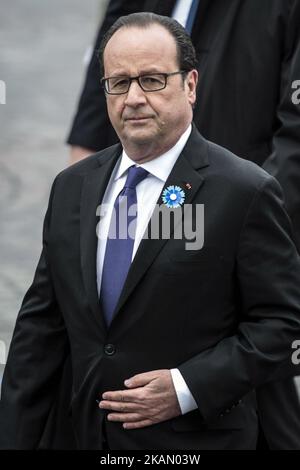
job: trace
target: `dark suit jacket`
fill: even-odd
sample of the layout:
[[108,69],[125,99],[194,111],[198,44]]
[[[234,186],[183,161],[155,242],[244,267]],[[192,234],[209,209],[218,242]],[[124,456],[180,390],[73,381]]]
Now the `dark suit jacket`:
[[[110,176],[121,151],[119,144],[107,149],[62,172],[54,182],[44,226],[43,250],[32,285],[25,297],[17,322],[3,379],[1,410],[1,447],[30,448],[38,445],[53,400],[55,387],[70,344],[73,372],[72,420],[79,448],[100,449],[102,440],[102,425],[106,427],[108,441],[110,449],[254,449],[257,437],[256,406],[252,390],[275,378],[282,364],[290,362],[292,341],[298,336],[300,325],[300,262],[294,245],[291,241],[289,220],[283,208],[280,187],[274,179],[258,167],[205,140],[194,128],[164,187],[175,184],[185,188],[188,182],[192,189],[186,189],[185,205],[205,204],[205,241],[202,250],[186,251],[184,239],[143,240],[133,261],[110,328],[106,328],[97,294],[96,279],[96,208],[101,201]],[[141,430],[125,431],[120,424],[105,421],[106,411],[99,409],[96,402],[104,391],[123,388],[123,380],[139,372],[172,367],[179,368],[198,405],[198,410]]]

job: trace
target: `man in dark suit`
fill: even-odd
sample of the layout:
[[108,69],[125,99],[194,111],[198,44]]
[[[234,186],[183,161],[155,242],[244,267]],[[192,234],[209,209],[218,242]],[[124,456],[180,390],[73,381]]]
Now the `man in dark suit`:
[[[138,11],[152,11],[177,18],[185,25],[189,22],[189,29],[196,49],[200,79],[197,92],[198,97],[194,112],[194,121],[197,127],[206,138],[223,146],[242,157],[261,165],[280,182],[284,192],[286,207],[293,223],[294,237],[299,251],[300,247],[300,107],[292,102],[293,84],[300,77],[300,2],[296,0],[267,0],[263,2],[256,0],[203,0],[190,2],[186,0],[151,0],[137,1],[111,0],[95,42],[95,48],[88,69],[85,83],[68,140],[72,148],[72,161],[118,142],[118,138],[111,124],[106,111],[105,96],[99,85],[100,72],[96,52],[104,33],[119,16]],[[257,393],[258,407],[264,432],[271,448],[300,449],[300,407],[295,414],[295,408],[299,402],[293,378],[261,388]],[[299,368],[294,372],[300,376]],[[189,21],[191,15],[193,20],[192,25]],[[196,2],[196,11],[192,12]]]
[[[283,207],[280,187],[277,181],[256,166],[205,140],[191,124],[196,96],[197,74],[193,47],[186,32],[174,20],[149,14],[137,14],[118,20],[103,42],[105,86],[109,116],[122,144],[113,146],[62,172],[54,181],[44,226],[43,250],[33,283],[25,297],[17,322],[4,375],[1,400],[1,446],[11,448],[32,448],[38,445],[55,393],[61,368],[70,347],[73,369],[72,419],[79,449],[144,449],[255,449],[257,436],[255,389],[282,376],[282,367],[291,364],[291,346],[300,329],[300,261],[291,237],[289,220]],[[175,223],[168,236],[164,237],[164,223],[159,226],[159,237],[152,237],[152,223],[160,210],[163,223],[173,209]],[[190,222],[205,237],[191,241],[185,226]],[[184,228],[182,237],[174,236],[181,222]],[[204,205],[205,225],[197,214]],[[124,223],[114,227],[115,219]]]

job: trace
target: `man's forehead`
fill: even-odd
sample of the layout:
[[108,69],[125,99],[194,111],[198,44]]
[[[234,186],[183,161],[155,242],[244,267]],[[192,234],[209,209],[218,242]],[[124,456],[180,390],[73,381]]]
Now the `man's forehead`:
[[131,73],[140,73],[156,71],[164,71],[168,63],[170,68],[177,66],[177,51],[175,39],[164,27],[155,24],[146,28],[134,27],[123,27],[115,33],[108,42],[104,52],[104,62],[105,72],[113,75],[127,73],[127,69],[130,68]]
[[158,24],[153,24],[146,27],[132,26],[124,26],[117,30],[108,42],[105,48],[104,55],[123,53],[126,51],[130,51],[129,46],[134,47],[136,51],[153,52],[156,50],[162,50],[169,53],[176,51],[176,43],[174,38],[170,32],[164,27]]

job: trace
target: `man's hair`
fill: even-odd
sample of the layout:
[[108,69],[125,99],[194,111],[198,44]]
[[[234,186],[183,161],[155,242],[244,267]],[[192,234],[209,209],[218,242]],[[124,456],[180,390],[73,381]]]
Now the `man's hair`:
[[103,37],[97,54],[100,64],[101,77],[104,75],[104,68],[103,57],[105,48],[108,42],[111,38],[120,28],[125,27],[129,28],[132,27],[147,28],[155,24],[161,25],[163,27],[172,35],[175,41],[177,50],[177,59],[180,70],[188,72],[191,70],[196,68],[197,64],[196,53],[190,37],[186,31],[175,19],[165,16],[158,15],[154,13],[146,12],[140,12],[120,17],[110,28]]

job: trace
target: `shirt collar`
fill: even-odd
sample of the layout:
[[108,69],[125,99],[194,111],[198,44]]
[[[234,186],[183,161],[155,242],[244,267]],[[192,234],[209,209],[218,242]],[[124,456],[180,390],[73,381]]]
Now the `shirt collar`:
[[[165,182],[170,174],[172,169],[183,149],[190,135],[192,128],[191,123],[186,130],[181,136],[175,145],[169,150],[163,154],[152,160],[141,164],[136,166],[140,166],[146,170],[152,175]],[[124,149],[123,150],[120,162],[114,178],[115,181],[122,177],[132,165],[137,165],[126,153]]]

